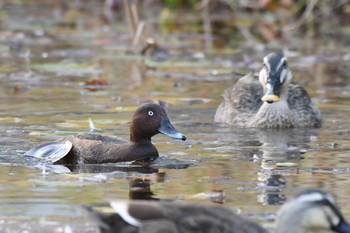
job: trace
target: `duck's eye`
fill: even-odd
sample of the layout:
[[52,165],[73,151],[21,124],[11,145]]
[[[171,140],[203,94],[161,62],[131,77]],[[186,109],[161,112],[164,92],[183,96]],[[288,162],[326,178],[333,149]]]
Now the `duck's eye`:
[[286,67],[287,66],[287,62],[285,60],[282,65],[284,66],[282,67]]
[[152,111],[148,111],[148,115],[151,116],[155,115],[154,114],[154,112]]

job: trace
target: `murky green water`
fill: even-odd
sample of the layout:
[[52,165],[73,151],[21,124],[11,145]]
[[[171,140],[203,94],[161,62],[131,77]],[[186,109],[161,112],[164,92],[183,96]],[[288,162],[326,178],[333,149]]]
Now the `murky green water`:
[[[350,89],[347,83],[348,73],[342,74],[331,67],[347,67],[343,55],[335,53],[335,61],[318,63],[301,54],[290,59],[290,66],[297,82],[305,85],[320,108],[323,116],[324,125],[322,129],[296,129],[272,131],[235,128],[212,123],[216,107],[221,101],[220,94],[238,78],[229,74],[231,70],[245,72],[250,68],[259,69],[259,62],[266,52],[257,52],[247,64],[242,63],[245,51],[218,52],[205,58],[187,59],[177,55],[198,53],[204,50],[204,42],[194,36],[180,42],[197,45],[182,50],[177,36],[158,35],[160,44],[171,44],[170,49],[176,58],[160,61],[136,55],[125,55],[128,44],[126,29],[121,23],[114,27],[107,26],[100,21],[101,6],[92,1],[97,10],[89,17],[85,14],[75,27],[64,24],[68,13],[81,12],[47,3],[40,6],[4,4],[1,15],[3,29],[0,33],[0,163],[0,232],[70,232],[97,232],[95,226],[80,209],[81,205],[106,206],[110,199],[146,198],[193,201],[204,203],[215,202],[266,223],[272,213],[294,192],[303,188],[320,188],[333,193],[349,220],[350,197],[349,182],[350,174],[349,141],[350,124],[349,117]],[[136,107],[143,100],[164,101],[171,104],[167,109],[169,117],[177,129],[187,136],[185,143],[159,135],[153,138],[161,156],[154,164],[130,164],[83,166],[69,173],[53,173],[50,166],[24,159],[21,155],[30,148],[41,143],[52,141],[64,136],[89,131],[89,117],[101,132],[128,138],[128,123]],[[84,87],[85,82],[97,78],[108,81],[108,85],[97,91],[91,91]],[[14,90],[15,85],[22,85],[26,90]]]

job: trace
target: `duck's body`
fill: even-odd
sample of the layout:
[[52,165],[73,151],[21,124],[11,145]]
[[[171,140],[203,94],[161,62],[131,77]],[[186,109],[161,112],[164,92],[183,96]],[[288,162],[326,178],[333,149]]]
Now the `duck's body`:
[[[159,105],[151,103],[147,103],[140,106],[136,111],[132,119],[130,126],[130,141],[123,140],[118,137],[89,133],[84,133],[64,138],[59,140],[55,143],[48,143],[47,146],[41,145],[32,149],[25,154],[36,157],[47,158],[52,162],[59,164],[90,164],[113,163],[128,161],[149,159],[159,157],[158,151],[151,141],[151,137],[159,133],[178,139],[186,140],[186,137],[177,131],[171,124],[163,107]],[[63,147],[66,149],[61,149]]]
[[224,100],[219,106],[214,117],[214,121],[230,124],[240,127],[275,128],[310,127],[321,127],[322,122],[320,112],[317,107],[313,104],[305,89],[298,85],[291,83],[292,76],[286,65],[284,57],[278,54],[269,54],[264,59],[264,68],[260,71],[259,78],[255,77],[253,72],[243,77],[231,88],[226,90],[223,96]]
[[136,143],[122,139],[118,137],[89,133],[84,133],[73,136],[70,136],[57,141],[65,143],[67,141],[71,142],[73,146],[69,153],[61,159],[54,163],[59,164],[93,164],[112,163],[130,161],[151,158],[155,158],[159,156],[158,151],[151,141],[147,141]]
[[[210,205],[206,206],[202,205],[177,203],[162,203],[151,201],[133,201],[128,203],[111,203],[112,207],[116,210],[118,214],[105,214],[93,212],[90,208],[91,214],[98,223],[101,233],[115,233],[117,232],[126,233],[188,233],[270,233],[260,225],[234,213],[230,210],[219,206]],[[128,213],[124,213],[124,208],[129,208]],[[123,206],[123,204],[128,204],[128,206]],[[133,216],[130,219],[129,214]]]
[[[192,204],[174,203],[164,203],[148,201],[112,201],[111,206],[119,214],[104,214],[88,209],[92,217],[96,220],[102,232],[106,233],[119,232],[123,232],[134,233],[138,232],[147,233],[191,233],[195,232],[200,233],[266,233],[270,231],[268,231],[260,225],[234,213],[232,211],[220,206],[208,206]],[[334,202],[333,198],[321,191],[317,190],[310,190],[300,194],[290,201],[282,206],[277,215],[276,233],[305,233],[309,231],[320,230],[331,230],[341,233],[350,233],[350,227]]]

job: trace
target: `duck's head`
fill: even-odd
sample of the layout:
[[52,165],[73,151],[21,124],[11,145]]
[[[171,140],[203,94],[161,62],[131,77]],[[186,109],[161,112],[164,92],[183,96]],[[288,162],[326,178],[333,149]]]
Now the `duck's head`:
[[280,208],[277,215],[277,225],[276,232],[283,233],[301,233],[316,230],[330,230],[341,233],[350,233],[350,225],[347,223],[332,197],[328,194],[319,190],[306,190],[296,196]]
[[264,95],[261,100],[270,104],[279,101],[283,92],[287,90],[289,84],[292,78],[292,72],[288,69],[288,65],[285,56],[275,53],[271,53],[264,57],[263,62],[263,67],[259,74],[259,78],[260,82],[264,88]]
[[145,140],[150,140],[151,137],[159,133],[161,133],[172,138],[186,140],[186,137],[175,129],[170,122],[167,116],[165,109],[161,106],[157,104],[153,103],[145,103],[140,106],[135,112],[132,118],[132,121],[130,127],[130,141],[139,142]]

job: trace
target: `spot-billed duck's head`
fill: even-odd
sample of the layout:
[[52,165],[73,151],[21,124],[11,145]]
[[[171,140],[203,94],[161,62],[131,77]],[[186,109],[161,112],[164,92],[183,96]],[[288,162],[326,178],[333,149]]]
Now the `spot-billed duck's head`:
[[261,100],[270,104],[279,101],[282,95],[287,93],[287,89],[292,77],[291,71],[288,68],[286,57],[281,54],[271,53],[264,57],[263,62],[263,67],[259,74],[259,79],[264,89],[265,93]]
[[140,106],[134,113],[130,127],[130,141],[135,142],[146,141],[151,139],[151,137],[159,133],[161,133],[167,136],[177,139],[186,140],[186,137],[175,129],[170,122],[167,116],[165,109],[161,106],[157,104],[153,103],[145,103]]
[[[341,233],[350,233],[350,226],[344,218],[333,197],[326,193],[320,190],[305,190],[283,205],[277,213],[276,232],[283,233],[313,232],[317,230],[330,230]],[[285,227],[287,226],[293,226],[291,227]]]

